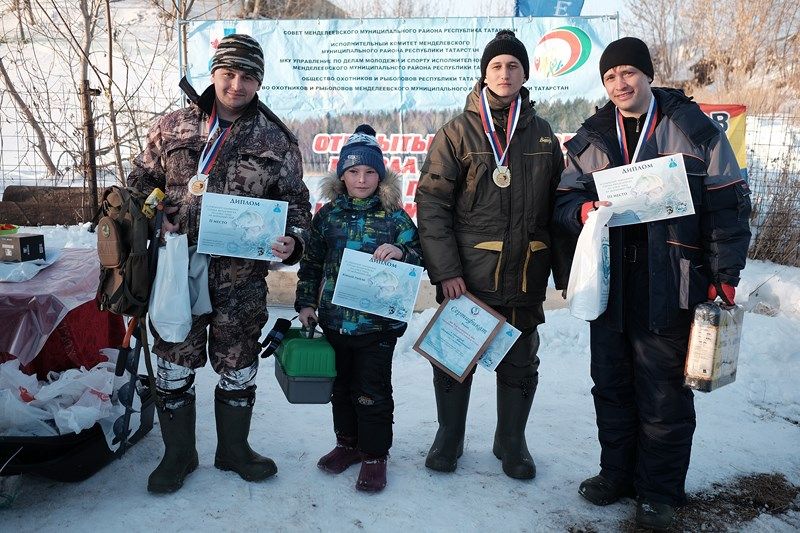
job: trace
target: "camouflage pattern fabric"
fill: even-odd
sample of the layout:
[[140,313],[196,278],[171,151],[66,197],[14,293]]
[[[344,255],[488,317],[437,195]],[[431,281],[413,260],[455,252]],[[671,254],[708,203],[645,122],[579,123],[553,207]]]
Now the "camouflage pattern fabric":
[[[303,180],[301,155],[298,148],[279,127],[259,111],[257,96],[242,116],[234,122],[208,178],[208,191],[218,193],[288,201],[287,233],[298,239],[295,253],[283,263],[292,264],[300,259],[304,245],[304,234],[309,226],[311,217],[308,190]],[[258,352],[257,340],[267,319],[265,278],[269,262],[220,257],[212,258],[209,270],[209,290],[214,313],[195,318],[189,337],[177,345],[156,339],[154,353],[174,363],[193,368],[204,365],[206,359],[205,328],[210,324],[209,347],[214,370],[237,369],[251,365]],[[173,205],[181,206],[173,219],[188,236],[190,246],[197,243],[202,198],[188,192],[188,182],[196,174],[198,161],[208,134],[207,122],[215,97],[213,84],[200,97],[197,103],[161,117],[150,130],[146,148],[134,161],[127,183],[147,193],[157,186],[163,190]]]
[[[204,366],[209,355],[212,366],[217,373],[245,368],[253,364],[260,350],[259,339],[261,331],[267,320],[266,302],[267,290],[264,280],[254,272],[259,262],[225,257],[213,257],[210,261],[208,283],[214,313],[200,316],[193,316],[192,328],[186,339],[180,343],[171,343],[164,341],[154,332],[153,352],[169,362],[185,367],[194,369]],[[210,354],[205,350],[208,342]]]
[[318,308],[318,316],[321,326],[348,335],[359,335],[403,328],[405,323],[331,304],[344,248],[349,248],[372,254],[380,244],[391,243],[403,250],[402,261],[417,265],[423,264],[417,227],[402,208],[398,175],[389,172],[379,186],[377,193],[366,199],[356,199],[347,195],[343,182],[334,175],[327,177],[322,186],[322,196],[334,199],[322,207],[314,217],[305,254],[300,264],[295,307],[298,311],[304,307]]
[[264,74],[264,61],[262,48],[254,38],[245,34],[234,34],[223,37],[219,42],[211,63],[211,72],[219,68],[225,68],[241,70],[253,76],[261,82]]

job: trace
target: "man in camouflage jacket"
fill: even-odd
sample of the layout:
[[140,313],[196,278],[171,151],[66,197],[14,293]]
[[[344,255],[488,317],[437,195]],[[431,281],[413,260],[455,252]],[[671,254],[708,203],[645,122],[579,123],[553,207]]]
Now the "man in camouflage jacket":
[[[263,53],[257,42],[248,35],[229,35],[222,39],[212,60],[212,84],[199,97],[183,82],[192,102],[189,107],[162,116],[150,130],[146,149],[136,158],[127,183],[147,193],[159,186],[177,209],[171,221],[165,219],[164,230],[187,233],[190,246],[197,244],[202,197],[189,191],[201,180],[205,192],[287,201],[289,205],[286,236],[278,238],[271,251],[286,264],[296,263],[303,254],[303,234],[310,224],[309,193],[302,179],[302,161],[295,137],[258,99],[256,93],[263,77]],[[172,492],[180,488],[185,477],[196,468],[194,378],[195,369],[205,365],[207,354],[220,379],[214,395],[218,442],[214,466],[224,470],[232,470],[248,481],[261,480],[277,472],[274,462],[251,451],[247,441],[254,402],[260,333],[267,320],[265,278],[269,262],[220,256],[209,258],[208,285],[213,313],[194,317],[190,333],[182,343],[169,343],[156,335],[153,350],[158,356],[157,393],[164,398],[165,409],[158,412],[166,450],[164,458],[147,481],[150,492]],[[213,166],[200,172],[199,159],[223,135]],[[212,127],[214,117],[219,118],[219,128]]]

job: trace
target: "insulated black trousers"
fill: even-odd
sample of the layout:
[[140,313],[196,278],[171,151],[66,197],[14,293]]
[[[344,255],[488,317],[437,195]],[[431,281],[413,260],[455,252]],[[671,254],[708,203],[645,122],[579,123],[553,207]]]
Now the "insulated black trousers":
[[368,455],[377,456],[386,455],[391,447],[393,434],[392,430],[394,405],[391,382],[392,358],[397,339],[397,332],[382,332],[355,336],[343,335],[326,329],[326,337],[335,351],[337,376],[334,382],[332,397],[332,406],[334,429],[337,435],[357,438],[358,449]]
[[[692,391],[682,385],[691,314],[686,311],[685,324],[652,332],[648,327],[648,275],[647,261],[625,264],[624,299],[625,319],[624,332],[615,332],[592,321],[590,330],[591,342],[591,375],[595,385],[592,390],[597,417],[598,435],[601,446],[601,474],[609,480],[625,483],[633,482],[639,496],[661,503],[680,506],[686,502],[684,486],[690,460],[692,439],[696,423]],[[639,259],[647,256],[645,250],[637,254]]]

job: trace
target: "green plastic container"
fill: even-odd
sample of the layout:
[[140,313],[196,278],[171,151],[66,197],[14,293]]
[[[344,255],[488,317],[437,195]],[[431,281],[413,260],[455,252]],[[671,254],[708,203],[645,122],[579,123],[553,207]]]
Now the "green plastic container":
[[299,377],[332,378],[336,377],[335,362],[335,354],[333,349],[326,339],[322,336],[311,339],[303,337],[299,328],[291,328],[284,337],[276,352],[276,356],[287,377]]

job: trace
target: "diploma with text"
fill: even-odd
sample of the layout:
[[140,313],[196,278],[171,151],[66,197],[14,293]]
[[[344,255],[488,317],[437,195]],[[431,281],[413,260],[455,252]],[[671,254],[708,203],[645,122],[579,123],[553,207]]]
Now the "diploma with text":
[[682,154],[676,154],[595,172],[593,175],[599,199],[612,202],[611,209],[614,213],[608,223],[609,227],[634,224],[678,217],[695,214]]
[[332,300],[333,304],[405,322],[410,320],[419,290],[423,272],[423,267],[393,260],[385,261],[377,260],[370,254],[350,249],[345,249],[342,258]]

